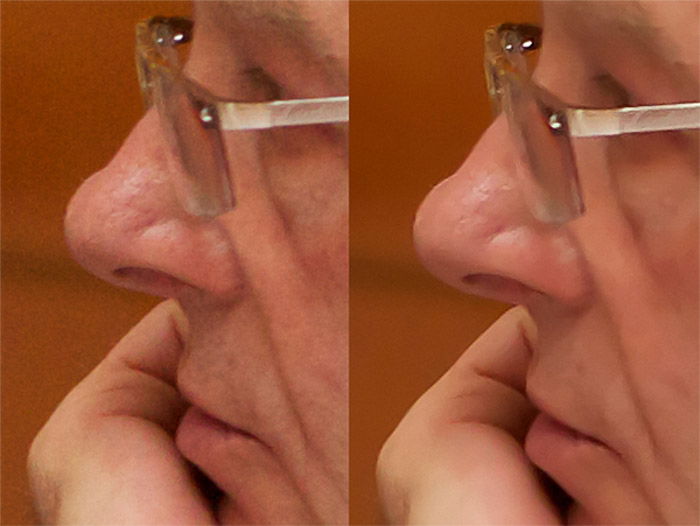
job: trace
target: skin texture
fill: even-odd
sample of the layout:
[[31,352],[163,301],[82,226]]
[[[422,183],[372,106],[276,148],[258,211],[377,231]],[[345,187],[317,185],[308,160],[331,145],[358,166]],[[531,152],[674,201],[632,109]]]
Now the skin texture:
[[[34,442],[30,457],[30,472],[42,521],[65,523],[297,523],[347,523],[347,299],[348,295],[347,218],[347,129],[342,124],[227,134],[224,139],[237,208],[211,221],[186,214],[176,198],[172,182],[178,168],[163,136],[157,114],[151,109],[138,124],[110,164],[87,180],[74,196],[66,215],[66,239],[76,259],[91,272],[116,285],[173,298],[148,315],[63,402]],[[203,2],[195,6],[195,36],[186,73],[217,95],[244,100],[345,95],[347,91],[347,5],[341,2]],[[180,320],[166,350],[160,338],[174,318]],[[201,489],[213,482],[222,496],[214,500],[203,499]],[[192,475],[195,466],[206,476],[207,484]]]
[[[531,353],[524,357],[515,346],[491,350],[479,342],[413,407],[387,443],[379,460],[379,480],[388,514],[394,522],[429,522],[435,517],[446,523],[548,523],[553,517],[539,515],[547,508],[544,493],[526,492],[537,480],[524,474],[523,457],[549,475],[573,500],[558,521],[568,524],[698,524],[698,132],[658,133],[607,139],[577,140],[574,144],[586,215],[559,228],[536,221],[521,196],[521,181],[514,174],[516,152],[502,115],[484,134],[462,167],[430,193],[418,212],[414,229],[417,250],[425,265],[440,278],[463,291],[525,306],[539,333],[530,343]],[[606,107],[699,100],[697,39],[700,3],[694,2],[553,2],[544,4],[544,42],[534,79],[571,105]],[[457,389],[465,414],[455,419],[443,410],[456,402],[447,395],[450,377],[460,374],[465,362],[482,359],[482,353],[493,360],[487,367],[469,372]],[[488,338],[506,337],[515,324],[512,311],[487,331]],[[528,399],[530,408],[520,396],[500,397],[502,389],[517,389]],[[480,403],[493,410],[474,416],[468,409]],[[598,81],[602,75],[614,78],[621,91]],[[520,364],[517,380],[503,374]],[[552,417],[580,434],[552,425]],[[427,460],[421,451],[440,451]],[[409,466],[395,459],[415,458]],[[484,423],[492,440],[483,440]],[[493,485],[499,488],[500,500],[494,498]]]

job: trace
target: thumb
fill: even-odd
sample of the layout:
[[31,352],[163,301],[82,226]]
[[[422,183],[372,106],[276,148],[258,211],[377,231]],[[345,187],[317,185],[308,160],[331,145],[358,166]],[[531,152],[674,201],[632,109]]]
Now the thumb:
[[38,511],[45,522],[84,524],[204,524],[214,522],[205,500],[198,490],[189,466],[177,450],[172,435],[186,406],[175,388],[175,377],[182,346],[179,336],[183,322],[176,303],[169,301],[159,305],[131,330],[96,368],[64,399],[32,444],[29,459],[30,477]]
[[530,358],[528,341],[534,338],[534,327],[526,310],[519,306],[507,312],[488,329],[459,359],[451,369],[419,399],[387,442],[380,458],[379,477],[388,512],[395,519],[414,524],[561,524],[558,514],[540,483],[536,472],[524,453],[522,440],[535,414],[524,393],[526,375]]

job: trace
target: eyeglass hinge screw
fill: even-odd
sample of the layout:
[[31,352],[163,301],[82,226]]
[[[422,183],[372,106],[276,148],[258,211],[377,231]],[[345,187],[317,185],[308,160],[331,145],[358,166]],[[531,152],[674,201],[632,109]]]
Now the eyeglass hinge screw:
[[564,117],[561,113],[556,112],[549,115],[548,124],[551,129],[556,132],[562,132],[565,125]]
[[215,117],[214,116],[214,109],[210,106],[204,106],[200,111],[200,118],[202,122],[209,124],[213,122]]

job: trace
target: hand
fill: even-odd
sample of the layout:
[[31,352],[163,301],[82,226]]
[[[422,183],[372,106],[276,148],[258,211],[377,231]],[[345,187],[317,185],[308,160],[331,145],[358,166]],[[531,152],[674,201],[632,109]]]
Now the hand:
[[561,524],[556,508],[550,501],[523,449],[522,442],[536,411],[524,395],[526,373],[530,358],[527,341],[534,338],[534,325],[525,308],[517,307],[507,312],[486,331],[460,358],[450,370],[416,402],[384,445],[378,462],[377,473],[380,493],[388,520],[398,524]]
[[76,524],[214,524],[214,518],[205,499],[198,489],[190,469],[175,447],[173,434],[186,407],[175,386],[176,369],[182,348],[180,335],[186,327],[186,321],[174,300],[159,305],[128,333],[107,356],[62,402],[33,442],[29,457],[29,472],[37,508],[42,523]]

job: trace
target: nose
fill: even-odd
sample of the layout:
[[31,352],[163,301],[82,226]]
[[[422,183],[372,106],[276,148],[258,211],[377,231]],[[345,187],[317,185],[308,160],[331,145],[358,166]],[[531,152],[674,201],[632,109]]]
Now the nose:
[[76,260],[93,274],[118,286],[164,297],[177,297],[190,291],[201,291],[224,298],[234,293],[239,284],[236,262],[225,234],[215,222],[189,215],[180,206],[171,182],[173,166],[171,151],[162,135],[157,114],[151,109],[135,127],[109,165],[85,181],[73,197],[66,212],[65,229],[67,243]]
[[581,254],[567,228],[543,224],[532,216],[521,193],[516,170],[516,150],[510,138],[504,117],[498,117],[484,134],[457,172],[433,188],[420,207],[414,225],[414,241],[419,256],[428,270],[445,282],[465,292],[509,303],[529,303],[539,296],[544,295],[566,302],[578,302],[587,292],[586,279]]

